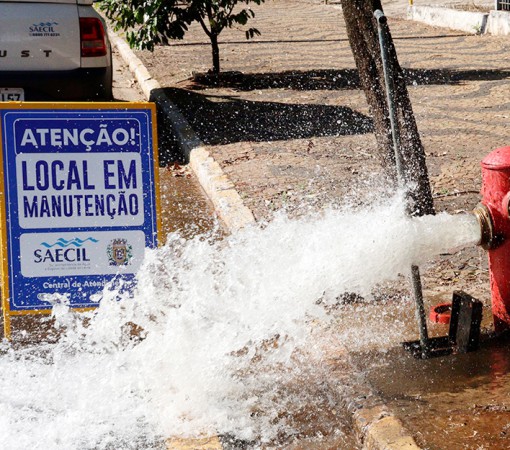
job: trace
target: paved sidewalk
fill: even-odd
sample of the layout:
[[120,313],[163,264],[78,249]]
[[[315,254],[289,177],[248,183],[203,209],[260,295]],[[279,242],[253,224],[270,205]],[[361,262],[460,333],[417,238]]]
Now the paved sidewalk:
[[[151,74],[168,90],[170,98],[180,105],[197,132],[246,198],[246,202],[259,219],[266,217],[290,197],[310,194],[309,190],[295,185],[305,177],[313,182],[313,193],[320,203],[343,196],[342,187],[327,188],[328,181],[336,185],[338,176],[333,173],[338,165],[342,172],[358,172],[359,163],[372,153],[374,140],[369,128],[368,112],[363,93],[357,88],[353,61],[339,9],[333,6],[277,0],[257,8],[254,24],[263,34],[256,41],[244,41],[241,33],[227,31],[222,38],[221,52],[223,71],[241,71],[245,76],[234,77],[224,88],[214,88],[188,80],[193,72],[205,72],[210,66],[210,48],[200,29],[192,28],[186,40],[169,47],[157,48],[154,54],[138,53]],[[435,190],[439,196],[454,191],[477,190],[479,180],[477,163],[491,148],[505,144],[505,114],[508,110],[503,92],[507,85],[508,38],[466,35],[458,32],[432,28],[402,20],[390,21],[401,64],[409,72],[409,88],[418,123],[429,157],[428,161]],[[463,180],[449,181],[447,163],[457,166],[470,156],[473,160]],[[344,184],[350,188],[352,180]]]
[[[380,164],[374,154],[375,140],[371,131],[367,103],[357,85],[354,64],[340,10],[337,6],[289,0],[275,0],[256,8],[256,18],[252,24],[260,29],[262,36],[254,41],[244,41],[242,33],[229,30],[222,34],[221,55],[224,72],[240,71],[221,87],[212,87],[190,78],[192,73],[206,72],[210,64],[209,45],[198,26],[191,29],[186,39],[169,47],[157,48],[154,54],[137,52],[150,72],[165,89],[170,99],[177,104],[258,220],[265,220],[282,207],[295,214],[350,199],[358,203],[362,195],[376,191]],[[453,211],[473,208],[479,200],[480,176],[479,162],[490,150],[508,144],[507,129],[510,106],[507,97],[510,71],[508,38],[488,35],[478,36],[424,25],[400,19],[391,19],[390,24],[400,61],[409,78],[409,89],[418,125],[427,154],[427,161],[437,209]],[[442,258],[433,270],[430,284],[425,273],[425,289],[440,291],[440,284],[452,289],[464,289],[487,298],[485,254],[474,248],[457,258]]]
[[[366,101],[357,84],[355,68],[339,6],[302,0],[273,0],[254,8],[257,17],[249,24],[258,28],[263,35],[253,41],[245,41],[242,32],[229,30],[221,35],[222,70],[231,74],[221,86],[210,86],[204,77],[191,75],[205,73],[210,66],[210,47],[200,27],[192,27],[185,40],[156,50],[153,54],[137,52],[152,76],[163,86],[167,95],[180,109],[240,194],[245,204],[259,221],[270,219],[273,213],[283,207],[294,216],[348,200],[358,204],[379,193],[381,171],[374,151],[375,143]],[[401,65],[407,73],[409,90],[425,149],[437,209],[453,212],[473,208],[479,200],[480,178],[479,161],[494,148],[510,144],[508,135],[510,66],[508,37],[480,36],[427,26],[403,20],[407,1],[384,2]],[[489,303],[486,254],[475,248],[449,255],[442,255],[422,274],[427,301],[446,301],[453,290],[462,289]],[[479,435],[487,432],[497,445],[505,445],[495,429],[474,429]],[[407,417],[421,413],[407,411]],[[450,424],[457,423],[453,413]],[[416,404],[414,397],[409,404]]]

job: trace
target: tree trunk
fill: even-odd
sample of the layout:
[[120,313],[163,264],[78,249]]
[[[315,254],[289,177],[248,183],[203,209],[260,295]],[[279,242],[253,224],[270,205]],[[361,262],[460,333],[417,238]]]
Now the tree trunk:
[[219,75],[220,71],[220,59],[219,52],[218,35],[213,33],[210,36],[211,45],[212,49],[213,71],[214,75]]
[[[342,7],[350,44],[359,74],[361,86],[365,93],[374,123],[374,129],[381,163],[393,180],[397,179],[394,150],[385,88],[384,75],[377,26],[373,13],[377,9],[383,10],[380,0],[342,0]],[[409,209],[412,215],[434,214],[433,201],[429,183],[424,150],[418,131],[404,77],[398,61],[397,55],[390,35],[390,52],[389,62],[394,74],[397,124],[400,136],[400,150],[403,162],[403,180],[408,190],[409,198]]]

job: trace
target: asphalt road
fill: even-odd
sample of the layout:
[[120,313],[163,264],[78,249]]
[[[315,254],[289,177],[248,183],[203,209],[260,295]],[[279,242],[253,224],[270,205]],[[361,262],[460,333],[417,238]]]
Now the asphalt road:
[[113,92],[115,101],[133,101],[131,102],[145,101],[145,98],[139,86],[126,65],[118,53],[114,50],[113,57]]

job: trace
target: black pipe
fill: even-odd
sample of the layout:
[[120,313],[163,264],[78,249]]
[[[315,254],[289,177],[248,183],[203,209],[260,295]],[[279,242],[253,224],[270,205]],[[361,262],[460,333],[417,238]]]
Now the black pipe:
[[[387,18],[381,10],[375,10],[374,15],[378,24],[378,31],[384,75],[387,101],[388,105],[397,174],[398,184],[400,188],[406,190],[404,171],[404,163],[400,149],[400,135],[397,120],[395,93],[393,71],[389,64],[389,30],[387,24]],[[426,356],[429,341],[427,327],[420,274],[419,267],[415,265],[411,265],[411,279],[416,309],[416,316],[418,323],[422,355]]]
[[400,134],[397,122],[396,104],[393,72],[389,64],[389,48],[388,44],[389,40],[387,18],[381,10],[375,10],[374,15],[378,24],[378,31],[383,67],[387,101],[393,142],[394,153],[398,179],[399,187],[405,188],[404,169],[404,163],[400,149]]

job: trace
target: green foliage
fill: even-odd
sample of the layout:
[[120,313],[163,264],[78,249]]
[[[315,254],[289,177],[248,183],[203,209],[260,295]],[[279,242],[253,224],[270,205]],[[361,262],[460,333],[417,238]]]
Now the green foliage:
[[[254,17],[254,12],[248,7],[241,9],[235,7],[240,3],[248,5],[251,1],[259,5],[265,0],[102,0],[100,7],[114,24],[116,30],[124,30],[129,44],[134,48],[152,50],[156,44],[168,44],[169,40],[183,38],[191,23],[195,21],[199,22],[211,41],[215,40],[224,28],[231,28],[237,25],[245,26],[249,19]],[[256,28],[250,28],[245,32],[247,40],[261,34]]]

